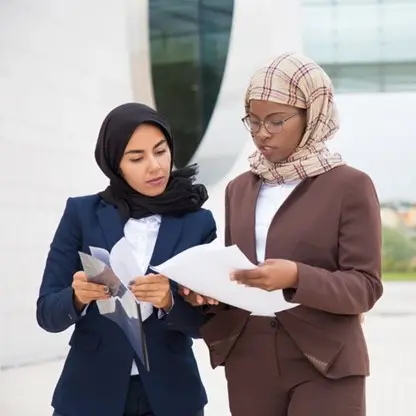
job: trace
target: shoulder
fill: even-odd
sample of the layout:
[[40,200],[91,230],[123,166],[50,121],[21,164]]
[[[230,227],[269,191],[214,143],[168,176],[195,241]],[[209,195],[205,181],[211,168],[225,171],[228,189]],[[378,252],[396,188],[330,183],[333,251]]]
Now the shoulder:
[[257,176],[250,171],[246,171],[230,181],[227,185],[226,188],[226,194],[229,195],[242,189],[246,189],[247,187],[256,183],[259,179]]
[[69,197],[66,202],[65,208],[64,210],[63,219],[73,222],[80,223],[86,218],[90,218],[96,210],[99,205],[103,202],[102,198],[97,193],[92,195],[78,196]]
[[99,194],[91,194],[93,195],[89,195],[69,197],[67,200],[67,208],[74,209],[84,209],[89,207],[92,208],[96,207],[100,204],[101,204],[103,200]]
[[357,169],[347,165],[335,168],[317,177],[319,183],[323,186],[328,186],[328,189],[338,190],[342,192],[362,192],[366,193],[371,192],[371,193],[375,192],[375,187],[372,180],[368,174],[358,169]]
[[334,169],[324,174],[320,175],[319,179],[315,182],[320,189],[324,189],[328,196],[332,200],[334,204],[339,201],[342,211],[358,213],[359,212],[376,212],[379,214],[380,207],[379,200],[376,189],[372,180],[368,174],[360,170],[347,166],[343,166]]
[[215,225],[215,221],[212,212],[209,210],[204,208],[200,208],[200,209],[194,212],[190,213],[185,216],[187,220],[193,223],[203,224],[207,224],[208,227]]
[[79,206],[82,205],[98,205],[102,200],[101,196],[98,194],[90,194],[92,195],[77,196],[73,196],[68,198],[68,200],[71,204]]
[[194,212],[186,214],[183,218],[184,222],[184,227],[185,233],[194,236],[191,238],[197,238],[197,243],[207,243],[212,241],[216,238],[217,232],[217,227],[213,215],[211,211],[203,208],[201,208]]

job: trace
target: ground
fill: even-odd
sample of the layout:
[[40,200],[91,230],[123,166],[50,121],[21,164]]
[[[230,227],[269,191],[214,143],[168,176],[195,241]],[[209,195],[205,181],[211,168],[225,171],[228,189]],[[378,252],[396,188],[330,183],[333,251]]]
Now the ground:
[[[414,352],[416,351],[416,283],[386,283],[384,296],[374,310],[365,317],[364,327],[370,351],[372,376],[368,379],[367,399],[368,407],[367,416],[416,416],[416,402],[414,398],[414,390],[416,370],[416,360]],[[52,413],[49,404],[52,391],[62,365],[62,360],[33,366],[7,370],[1,373],[0,415],[5,416],[48,416]],[[209,396],[210,402],[206,410],[206,416],[229,416],[224,375],[222,369],[214,371],[210,369],[206,347],[200,342],[196,342],[195,349],[201,371]]]

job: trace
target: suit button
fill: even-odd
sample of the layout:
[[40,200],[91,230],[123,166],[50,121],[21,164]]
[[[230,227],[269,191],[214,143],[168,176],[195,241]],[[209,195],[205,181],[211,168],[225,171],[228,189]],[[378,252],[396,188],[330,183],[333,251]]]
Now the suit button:
[[275,327],[277,327],[277,321],[276,320],[272,320],[271,322],[271,326],[274,328]]

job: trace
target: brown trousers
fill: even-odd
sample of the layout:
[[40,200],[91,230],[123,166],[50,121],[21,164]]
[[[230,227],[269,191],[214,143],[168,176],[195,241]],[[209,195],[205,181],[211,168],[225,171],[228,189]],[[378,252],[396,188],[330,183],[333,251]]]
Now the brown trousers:
[[336,380],[327,379],[316,370],[303,355],[276,319],[261,317],[251,317],[248,323],[225,363],[225,371],[228,383],[229,402],[232,416],[365,416],[365,378],[360,376],[348,377]]

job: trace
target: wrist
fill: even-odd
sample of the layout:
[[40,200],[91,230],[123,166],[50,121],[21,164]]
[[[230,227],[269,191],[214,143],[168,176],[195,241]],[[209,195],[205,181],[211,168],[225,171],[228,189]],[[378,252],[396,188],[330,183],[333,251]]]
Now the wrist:
[[298,284],[298,267],[296,262],[291,261],[289,262],[290,270],[290,275],[289,284],[287,285],[287,289],[296,289]]
[[75,309],[76,309],[78,313],[82,312],[82,311],[85,307],[88,304],[83,303],[74,293],[74,297],[73,298]]
[[167,313],[170,312],[173,306],[173,301],[171,292],[169,292],[168,297],[167,295],[166,300],[160,309]]

